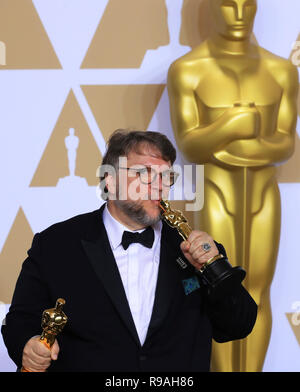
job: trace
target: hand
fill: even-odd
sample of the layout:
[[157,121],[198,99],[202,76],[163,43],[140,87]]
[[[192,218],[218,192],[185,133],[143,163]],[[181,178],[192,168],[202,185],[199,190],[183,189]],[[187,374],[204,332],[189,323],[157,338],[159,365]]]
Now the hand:
[[260,114],[255,106],[247,106],[239,103],[239,106],[235,106],[227,110],[224,114],[227,119],[225,127],[231,135],[235,135],[235,139],[248,139],[255,138],[258,136],[260,128]]
[[59,345],[56,339],[50,351],[45,344],[39,341],[40,336],[35,336],[30,339],[26,344],[23,351],[22,366],[28,370],[34,372],[45,372],[50,365],[52,360],[56,360],[58,356],[59,350]]
[[[219,254],[218,249],[212,237],[210,237],[207,233],[197,230],[193,230],[186,241],[183,241],[180,245],[182,251],[186,259],[197,269],[201,269],[208,260]],[[211,247],[209,251],[203,250],[202,245],[207,242]]]

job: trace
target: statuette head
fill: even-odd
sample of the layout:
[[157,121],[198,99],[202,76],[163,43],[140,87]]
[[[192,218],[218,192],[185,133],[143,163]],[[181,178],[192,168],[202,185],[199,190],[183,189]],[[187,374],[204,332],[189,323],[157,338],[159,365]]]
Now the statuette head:
[[216,31],[225,38],[231,40],[243,40],[249,38],[252,32],[255,17],[257,9],[257,0],[210,0],[211,5],[214,18]]

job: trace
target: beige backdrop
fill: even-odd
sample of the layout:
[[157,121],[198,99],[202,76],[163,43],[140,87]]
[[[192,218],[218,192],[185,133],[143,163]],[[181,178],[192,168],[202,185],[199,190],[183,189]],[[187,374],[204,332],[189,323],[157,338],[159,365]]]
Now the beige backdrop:
[[[95,174],[105,148],[105,142],[114,129],[121,127],[146,130],[155,125],[174,141],[169,119],[166,89],[166,76],[169,65],[187,46],[193,48],[203,41],[209,34],[211,26],[208,4],[209,0],[104,0],[100,2],[92,0],[74,0],[72,9],[67,1],[0,0],[0,40],[6,45],[6,65],[0,65],[0,76],[5,83],[1,87],[1,102],[5,115],[1,122],[1,185],[2,201],[1,205],[0,280],[0,302],[10,303],[16,280],[34,233],[64,216],[63,212],[56,216],[54,211],[63,210],[71,198],[78,206],[79,179],[85,179],[84,188],[80,201],[82,211],[97,207],[100,201],[92,196],[98,181]],[[300,184],[300,140],[297,134],[295,155],[286,163],[277,169],[280,183]],[[68,156],[65,141],[71,127],[80,141],[76,153],[76,167],[77,185],[66,185],[69,174]],[[300,346],[300,328],[291,321],[292,313],[287,311],[287,318]],[[180,26],[178,40],[170,35],[170,22]],[[168,9],[171,5],[179,11],[172,21],[168,20]],[[81,30],[83,35],[88,31],[90,35],[85,36],[87,44],[85,48],[78,37]],[[293,41],[300,39],[299,29],[292,40],[287,40],[286,45],[292,47]],[[68,49],[77,61],[72,69],[72,59],[66,61]],[[75,14],[77,8],[79,25],[72,24],[71,16]],[[146,55],[150,57],[150,63],[143,63]],[[56,11],[58,16],[57,27],[53,15]],[[70,20],[63,6],[70,9]],[[176,206],[183,209],[183,202],[178,201]],[[93,32],[89,22],[89,14],[93,23]],[[69,200],[60,204],[61,196]],[[259,6],[266,7],[266,3],[259,1]],[[66,38],[65,49],[60,42]],[[289,7],[296,7],[295,2],[290,2]],[[61,11],[66,20],[59,19]],[[271,24],[266,22],[266,28],[273,28]],[[283,35],[286,27],[280,27]],[[82,50],[76,52],[77,44]],[[85,206],[85,195],[89,201]],[[72,215],[72,210],[64,210]]]

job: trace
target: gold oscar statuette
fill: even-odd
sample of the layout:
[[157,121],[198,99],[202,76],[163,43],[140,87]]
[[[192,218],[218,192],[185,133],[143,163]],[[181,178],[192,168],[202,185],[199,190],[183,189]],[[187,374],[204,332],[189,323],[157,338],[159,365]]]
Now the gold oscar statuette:
[[[238,266],[236,267],[232,267],[227,258],[221,255],[219,258],[214,258],[206,263],[202,268],[196,271],[205,285],[211,298],[217,299],[227,294],[243,281],[246,275],[245,270]],[[187,240],[192,230],[181,211],[171,209],[169,201],[165,200],[161,200],[160,205],[162,217],[167,224],[173,228],[176,228],[184,240]]]
[[[271,333],[272,319],[270,289],[276,267],[281,227],[281,203],[277,177],[277,167],[291,157],[294,151],[297,119],[297,105],[299,81],[298,70],[290,60],[282,58],[260,46],[253,35],[253,26],[259,2],[255,0],[209,0],[207,12],[212,16],[211,31],[206,40],[172,63],[169,69],[167,82],[172,126],[177,145],[186,160],[204,166],[204,205],[201,211],[194,213],[196,224],[224,245],[229,254],[232,266],[240,265],[248,272],[243,284],[258,305],[258,315],[254,329],[246,339],[221,344],[214,342],[212,349],[212,370],[225,372],[248,371],[253,372],[262,371]],[[273,3],[268,1],[268,6],[272,11]],[[282,9],[287,6],[282,1]]]
[[[67,322],[67,317],[61,308],[65,305],[65,301],[63,298],[59,298],[56,302],[55,308],[48,309],[43,312],[42,317],[41,325],[43,330],[39,340],[50,350],[54,343],[57,335],[61,332]],[[23,367],[22,366],[21,372],[31,372],[31,371]]]

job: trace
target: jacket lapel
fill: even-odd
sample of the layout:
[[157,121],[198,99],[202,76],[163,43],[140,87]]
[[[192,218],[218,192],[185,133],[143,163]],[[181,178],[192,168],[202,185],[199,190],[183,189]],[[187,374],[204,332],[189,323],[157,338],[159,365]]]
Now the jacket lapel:
[[93,233],[98,233],[95,238],[95,234],[90,235],[88,239],[82,239],[82,244],[90,262],[97,276],[107,292],[115,307],[131,334],[136,343],[140,346],[140,342],[131,313],[117,265],[114,258],[102,219],[102,213],[104,209],[104,204],[95,216],[96,220],[93,226]]

